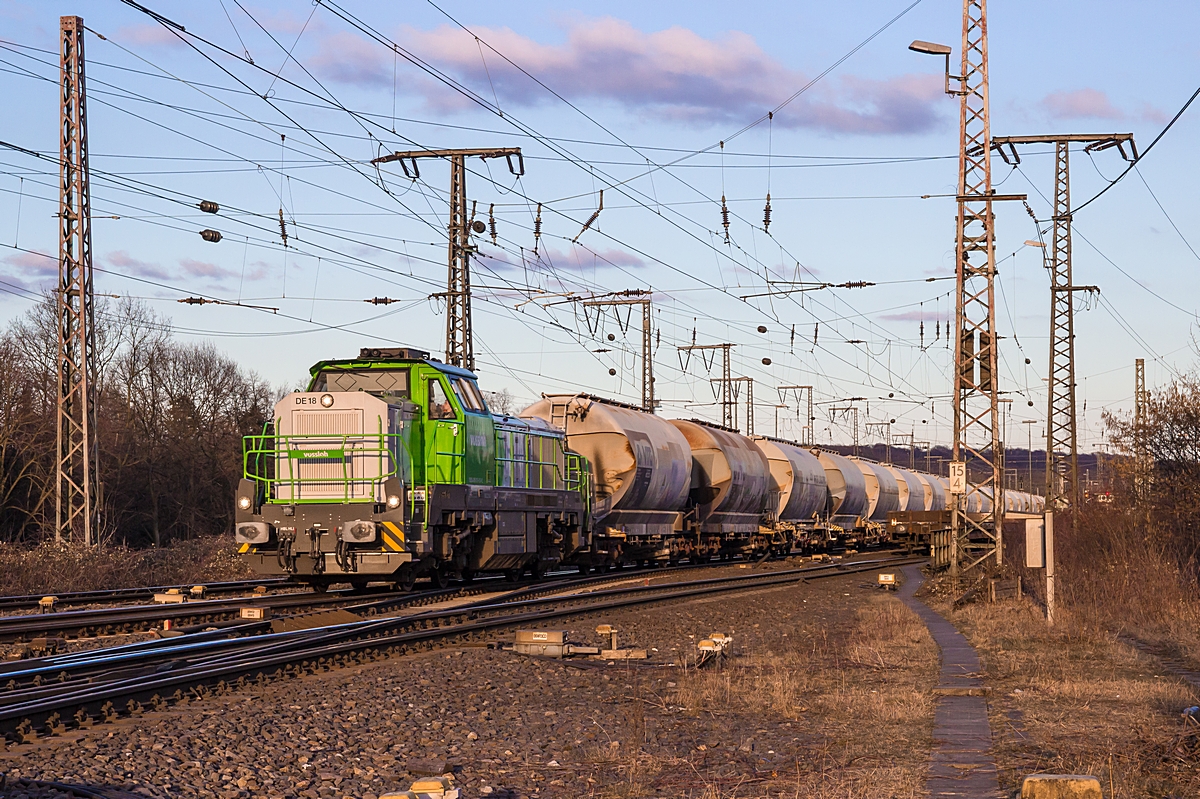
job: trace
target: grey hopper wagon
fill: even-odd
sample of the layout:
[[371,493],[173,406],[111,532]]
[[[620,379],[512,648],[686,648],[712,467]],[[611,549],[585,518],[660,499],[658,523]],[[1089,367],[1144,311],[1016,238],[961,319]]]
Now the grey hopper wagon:
[[860,527],[863,521],[869,514],[870,501],[867,494],[866,480],[861,470],[848,458],[836,453],[822,450],[814,450],[813,454],[818,458],[826,474],[828,497],[827,514],[831,521],[842,527],[853,529]]
[[866,517],[872,522],[885,521],[888,513],[899,509],[899,488],[893,474],[883,465],[856,458],[852,461],[863,473],[869,501]]
[[773,510],[776,521],[793,524],[811,522],[824,511],[826,505],[827,483],[826,473],[819,459],[806,450],[789,442],[765,437],[758,437],[753,440],[767,459],[772,482],[772,491],[778,498]]
[[886,466],[896,480],[899,491],[899,501],[896,510],[927,511],[925,485],[919,478],[916,473],[896,466]]
[[593,526],[598,549],[612,555],[611,541],[620,541],[627,557],[642,559],[663,554],[662,539],[675,533],[688,502],[691,479],[691,454],[685,437],[668,421],[630,406],[581,394],[548,395],[519,413],[523,418],[538,418],[565,429],[567,448],[586,457],[592,464],[594,486]]
[[925,510],[930,511],[938,511],[943,510],[946,506],[946,497],[940,481],[935,475],[917,472],[916,476],[923,486],[925,495]]
[[771,483],[767,459],[752,440],[733,431],[697,421],[671,420],[672,424],[683,434],[691,448],[692,472],[692,500],[694,508],[694,521],[700,534],[757,534],[769,502]]

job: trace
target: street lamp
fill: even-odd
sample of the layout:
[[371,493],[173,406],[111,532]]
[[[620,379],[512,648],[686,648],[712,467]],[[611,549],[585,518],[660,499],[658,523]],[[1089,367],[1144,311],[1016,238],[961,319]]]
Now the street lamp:
[[[1028,487],[1029,493],[1033,493],[1032,448],[1032,427],[1027,427],[1027,443],[1028,465]],[[1023,420],[1021,424],[1030,425],[1036,424],[1037,420]]]
[[952,78],[964,83],[966,79],[962,76],[952,76],[950,72],[950,58],[952,51],[951,47],[944,45],[918,40],[914,40],[909,46],[910,50],[922,54],[938,56],[945,56],[945,93],[951,95],[960,95],[965,94],[965,90],[951,90],[950,83]]

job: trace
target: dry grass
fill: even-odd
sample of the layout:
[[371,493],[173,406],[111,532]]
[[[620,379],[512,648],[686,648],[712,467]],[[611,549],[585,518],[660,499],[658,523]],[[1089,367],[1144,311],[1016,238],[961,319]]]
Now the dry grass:
[[[1078,594],[1058,612],[1055,627],[1047,628],[1040,608],[1028,599],[973,605],[949,615],[980,652],[993,693],[990,708],[997,763],[1003,788],[1015,791],[1024,775],[1035,772],[1088,773],[1100,777],[1107,797],[1110,775],[1116,798],[1200,796],[1200,761],[1193,746],[1174,751],[1184,728],[1179,711],[1197,702],[1197,692],[1184,682],[1166,673],[1157,663],[1119,640],[1117,631],[1127,627],[1114,607],[1103,607],[1104,591],[1095,591],[1093,601],[1080,602]],[[1122,593],[1121,604],[1128,604],[1133,591]]]
[[[937,673],[937,649],[921,621],[894,597],[880,595],[870,598],[841,630],[813,622],[792,639],[797,645],[783,650],[748,653],[720,667],[682,673],[672,701],[693,716],[714,715],[727,729],[741,728],[741,737],[762,747],[762,734],[772,728],[784,730],[793,740],[791,766],[768,771],[693,764],[686,796],[710,799],[733,797],[801,797],[812,799],[855,797],[913,797],[922,795],[925,767],[932,741],[933,707],[931,692]],[[659,771],[673,764],[648,762],[643,770]]]
[[187,584],[247,578],[253,576],[236,554],[236,546],[231,536],[213,536],[178,542],[160,549],[130,549],[123,547],[88,548],[50,543],[30,547],[8,544],[0,545],[0,595],[48,593],[128,587]]

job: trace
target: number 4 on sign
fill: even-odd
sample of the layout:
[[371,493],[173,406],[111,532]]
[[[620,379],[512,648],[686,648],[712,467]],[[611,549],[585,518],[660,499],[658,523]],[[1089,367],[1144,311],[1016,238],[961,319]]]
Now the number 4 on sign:
[[966,462],[952,461],[949,465],[949,475],[950,493],[954,495],[966,494]]

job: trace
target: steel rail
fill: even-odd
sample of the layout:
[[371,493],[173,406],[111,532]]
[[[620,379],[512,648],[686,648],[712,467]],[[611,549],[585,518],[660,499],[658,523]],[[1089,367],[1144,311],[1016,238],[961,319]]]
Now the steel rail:
[[[344,589],[322,593],[309,590],[290,594],[256,595],[208,600],[194,600],[173,604],[157,604],[76,610],[59,613],[0,616],[0,641],[27,641],[36,637],[73,634],[80,635],[89,631],[117,630],[123,632],[142,631],[169,619],[175,625],[190,621],[199,626],[219,616],[228,616],[244,607],[264,607],[289,609],[299,607],[325,607],[379,595],[378,609],[410,604],[411,597],[455,590],[465,591],[476,590],[506,578],[497,577],[479,577],[454,589],[437,589],[417,593],[388,590],[378,587],[360,591]],[[590,581],[601,582],[619,579],[621,575],[649,573],[661,574],[715,565],[697,563],[568,578],[565,582]],[[541,592],[559,582],[525,580],[517,584],[531,586],[530,590]],[[370,603],[362,603],[362,612],[371,614]]]
[[122,789],[110,786],[85,786],[51,781],[37,780],[23,777],[9,781],[5,774],[0,774],[0,797],[8,795],[9,790],[24,789],[26,793],[32,790],[49,791],[70,795],[84,799],[144,799],[143,795],[126,791]]
[[151,600],[156,593],[164,593],[172,589],[188,590],[196,585],[204,587],[206,595],[214,593],[220,594],[251,590],[259,586],[274,587],[303,587],[284,578],[268,578],[256,580],[226,581],[209,583],[178,584],[158,586],[95,590],[37,594],[0,596],[0,611],[37,609],[43,596],[55,596],[57,605],[77,605],[110,602]]
[[69,611],[61,613],[35,614],[0,617],[0,641],[20,640],[40,636],[117,629],[124,631],[169,620],[174,623],[193,619],[199,624],[201,620],[236,613],[241,607],[319,607],[342,604],[376,593],[390,597],[411,596],[400,592],[380,590],[365,594],[348,590],[323,593],[310,591],[292,594],[256,595],[207,600],[193,600],[180,603],[124,606]]
[[[108,674],[171,659],[177,653],[186,654],[207,648],[212,651],[246,645],[239,637],[268,635],[271,627],[270,621],[253,621],[191,633],[182,638],[173,637],[43,657],[34,660],[0,663],[0,682],[8,682],[0,690],[0,704],[8,704],[31,685],[35,688],[51,680],[59,686],[73,680],[100,678]],[[661,574],[702,567],[708,563],[562,579],[515,587],[487,602],[506,603],[563,590],[639,578],[646,573]],[[473,583],[465,586],[411,594],[343,607],[347,611],[362,615],[377,615],[405,607],[432,603],[471,593],[486,593],[496,586]],[[322,628],[271,634],[282,638],[359,623],[349,622],[340,625],[327,625]],[[451,614],[476,605],[472,604],[443,613]],[[439,614],[433,613],[419,618],[435,618]]]
[[[40,731],[50,735],[64,731],[68,724],[81,727],[143,712],[143,702],[155,708],[239,686],[336,666],[366,657],[375,658],[452,638],[471,640],[484,632],[520,624],[534,624],[568,616],[721,593],[845,575],[924,560],[904,557],[879,560],[851,562],[652,586],[636,586],[576,595],[523,600],[514,603],[478,604],[448,611],[436,611],[400,619],[378,619],[311,631],[285,641],[276,636],[240,640],[253,642],[248,652],[225,652],[199,661],[176,661],[175,667],[75,689],[58,685],[52,695],[0,707],[0,730],[19,741],[32,740]],[[459,623],[430,626],[457,618]]]

